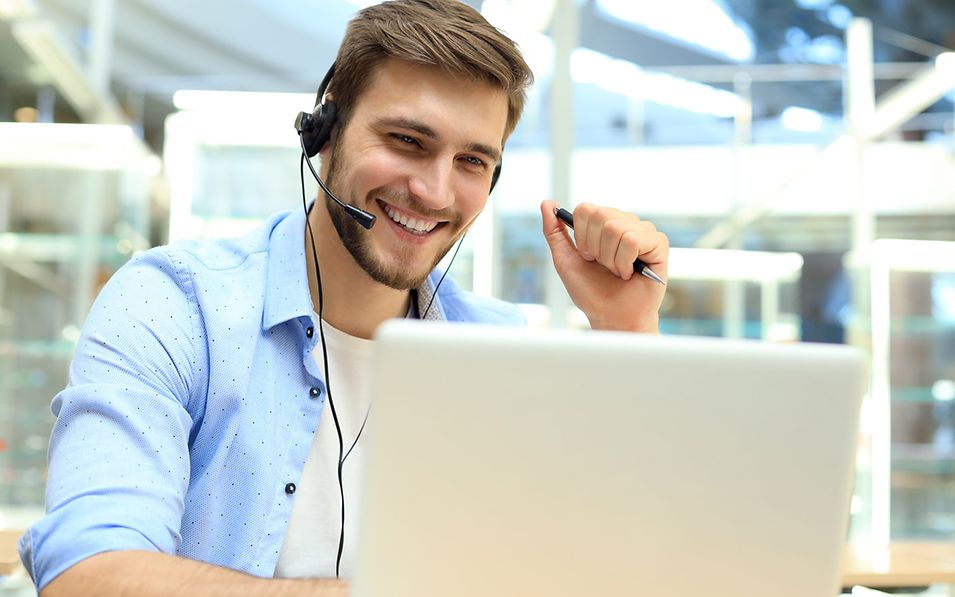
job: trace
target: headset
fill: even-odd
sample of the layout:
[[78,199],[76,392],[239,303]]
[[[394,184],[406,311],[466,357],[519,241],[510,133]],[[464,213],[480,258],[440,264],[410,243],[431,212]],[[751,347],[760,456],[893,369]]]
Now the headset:
[[[357,444],[367,422],[370,410],[366,414],[356,437],[348,450],[344,450],[344,439],[332,395],[326,344],[323,328],[323,314],[324,300],[320,269],[313,234],[308,215],[309,210],[306,200],[303,165],[307,165],[316,181],[327,196],[365,229],[370,230],[375,223],[376,216],[357,207],[345,203],[330,191],[315,169],[310,159],[319,153],[329,141],[337,121],[337,107],[334,101],[325,101],[325,93],[335,71],[334,62],[322,80],[317,93],[316,104],[311,113],[301,112],[295,118],[294,125],[299,137],[302,151],[299,167],[303,205],[316,275],[319,303],[319,320],[318,325],[322,350],[326,389],[330,409],[338,437],[339,455],[337,470],[341,501],[341,518],[340,535],[335,569],[336,577],[340,577],[340,568],[344,545],[345,529],[345,498],[343,480],[343,468],[346,460]],[[419,319],[425,319],[450,268],[450,264],[443,272],[423,313],[418,312],[417,298],[413,298],[413,307]],[[494,189],[501,173],[502,163],[499,159],[493,171],[489,193]],[[451,258],[452,264],[461,247],[464,239],[463,234]]]
[[314,169],[310,159],[319,153],[329,141],[337,119],[337,105],[332,101],[325,102],[324,97],[326,89],[334,74],[335,64],[333,63],[320,84],[315,107],[312,113],[300,112],[296,118],[294,125],[299,135],[304,159],[317,182],[328,197],[367,230],[375,224],[376,216],[357,207],[347,204],[342,201],[330,191]]

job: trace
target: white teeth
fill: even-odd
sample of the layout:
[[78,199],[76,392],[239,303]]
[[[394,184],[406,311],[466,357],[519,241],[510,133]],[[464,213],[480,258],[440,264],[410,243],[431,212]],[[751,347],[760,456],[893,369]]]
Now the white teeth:
[[431,231],[437,226],[437,222],[420,220],[410,217],[403,213],[398,212],[389,206],[385,205],[385,210],[391,219],[396,222],[415,232],[422,233],[426,233]]

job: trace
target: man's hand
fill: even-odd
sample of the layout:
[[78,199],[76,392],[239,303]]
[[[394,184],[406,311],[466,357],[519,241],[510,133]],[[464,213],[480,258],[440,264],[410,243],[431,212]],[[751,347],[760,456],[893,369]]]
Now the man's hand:
[[565,226],[555,215],[555,202],[543,201],[541,207],[544,235],[550,248],[555,267],[574,304],[584,312],[594,329],[633,331],[659,333],[659,311],[665,292],[665,286],[633,272],[633,263],[638,257],[665,281],[668,277],[669,240],[654,225],[632,214],[615,209],[580,203],[574,210],[574,241]]

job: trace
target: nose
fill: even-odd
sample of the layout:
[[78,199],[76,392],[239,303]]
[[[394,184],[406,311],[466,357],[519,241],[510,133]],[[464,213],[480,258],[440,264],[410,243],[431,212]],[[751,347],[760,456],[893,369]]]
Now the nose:
[[436,159],[421,163],[420,168],[411,175],[409,182],[409,191],[424,204],[432,209],[439,210],[449,207],[454,203],[453,180],[453,163],[449,164],[444,160]]

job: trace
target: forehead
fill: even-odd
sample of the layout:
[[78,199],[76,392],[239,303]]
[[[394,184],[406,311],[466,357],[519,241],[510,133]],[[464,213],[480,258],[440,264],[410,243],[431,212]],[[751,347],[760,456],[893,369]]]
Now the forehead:
[[406,119],[418,121],[437,131],[441,137],[468,143],[481,143],[501,149],[508,113],[508,100],[505,91],[487,82],[457,78],[434,66],[420,65],[388,58],[376,69],[354,108],[353,117],[366,122],[385,119]]

